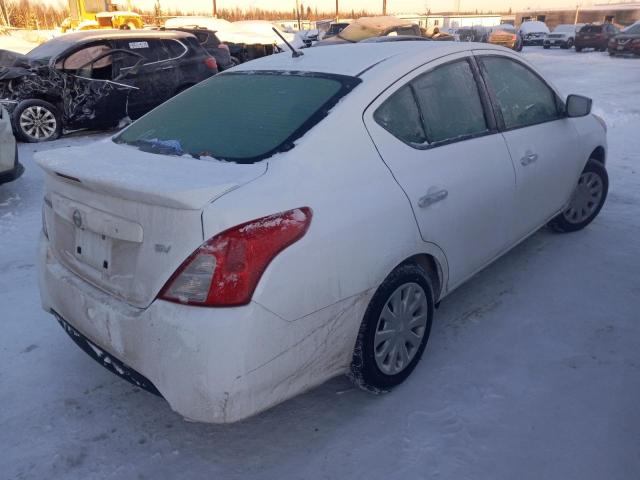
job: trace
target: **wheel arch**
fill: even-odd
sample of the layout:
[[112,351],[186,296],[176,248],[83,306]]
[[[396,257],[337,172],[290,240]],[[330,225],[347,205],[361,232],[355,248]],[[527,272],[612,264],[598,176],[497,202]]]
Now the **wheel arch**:
[[593,159],[599,162],[603,165],[605,165],[606,159],[606,153],[604,147],[600,146],[597,146],[591,153],[589,157],[589,159]]
[[434,290],[434,301],[437,302],[439,301],[443,292],[443,285],[445,284],[445,280],[444,276],[445,272],[442,266],[436,257],[428,253],[421,253],[410,256],[394,268],[394,270],[401,265],[408,263],[415,263],[425,269],[429,276]]

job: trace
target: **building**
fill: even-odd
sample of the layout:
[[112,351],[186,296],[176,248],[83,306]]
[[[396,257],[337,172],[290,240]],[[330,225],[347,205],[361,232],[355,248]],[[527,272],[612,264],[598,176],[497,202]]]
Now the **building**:
[[552,8],[528,9],[516,12],[516,25],[520,25],[522,22],[530,20],[537,20],[545,22],[550,29],[560,24],[608,22],[623,26],[627,26],[632,24],[636,21],[640,20],[640,3],[619,3],[617,4],[598,4],[587,6],[579,6],[575,8]]

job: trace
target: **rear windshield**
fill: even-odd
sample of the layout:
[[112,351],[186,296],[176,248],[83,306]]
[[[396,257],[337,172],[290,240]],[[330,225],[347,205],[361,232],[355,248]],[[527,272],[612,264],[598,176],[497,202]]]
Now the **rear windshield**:
[[253,163],[279,152],[291,150],[294,141],[319,122],[339,100],[361,81],[354,77],[314,73],[260,71],[256,72],[233,72],[217,75],[191,88],[160,106],[134,123],[113,139],[117,142],[135,146],[144,151],[169,155],[190,155],[195,158],[206,157],[243,163]]
[[587,25],[583,27],[582,27],[580,31],[580,33],[598,33],[602,31],[602,26],[600,25]]
[[575,31],[575,26],[573,25],[558,25],[553,31],[554,33],[559,32],[570,32]]

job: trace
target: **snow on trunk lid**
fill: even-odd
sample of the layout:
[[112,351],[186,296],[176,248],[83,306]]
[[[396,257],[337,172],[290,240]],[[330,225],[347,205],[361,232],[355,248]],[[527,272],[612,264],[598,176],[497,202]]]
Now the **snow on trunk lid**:
[[249,165],[242,165],[149,154],[110,143],[97,150],[96,143],[90,147],[49,151],[38,156],[37,161],[45,171],[45,214],[52,253],[65,267],[95,286],[137,307],[147,307],[177,267],[204,241],[202,227],[202,210],[209,202],[265,173],[267,166],[265,162]]

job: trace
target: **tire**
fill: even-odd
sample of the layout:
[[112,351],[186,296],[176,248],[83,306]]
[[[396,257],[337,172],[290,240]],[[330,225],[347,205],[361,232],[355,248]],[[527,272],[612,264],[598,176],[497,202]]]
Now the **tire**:
[[549,227],[553,230],[561,233],[578,231],[584,228],[592,222],[598,214],[605,202],[607,196],[609,183],[606,169],[598,160],[590,159],[587,163],[581,175],[572,195],[570,202],[561,213],[549,222]]
[[582,51],[582,47],[580,47],[576,46],[575,49],[576,52],[580,52]]
[[[417,264],[407,263],[396,268],[384,281],[375,293],[365,313],[355,345],[350,375],[356,385],[368,391],[378,392],[387,390],[401,383],[411,374],[421,357],[429,337],[434,309],[434,294],[429,274]],[[394,330],[398,332],[386,340],[378,334]],[[405,301],[409,297],[413,297],[415,308],[411,311]]]
[[614,51],[610,50],[608,51],[610,52],[608,52],[610,56],[615,57],[616,55],[616,53]]
[[543,48],[546,49],[550,49],[550,45],[543,45]]
[[571,37],[567,42],[566,47],[567,49],[571,49],[573,47],[574,41]]
[[[13,112],[12,117],[14,130],[19,140],[31,143],[42,142],[56,139],[60,137],[62,129],[62,123],[60,114],[57,108],[50,103],[40,99],[24,100],[18,104]],[[40,123],[35,123],[39,119]]]

